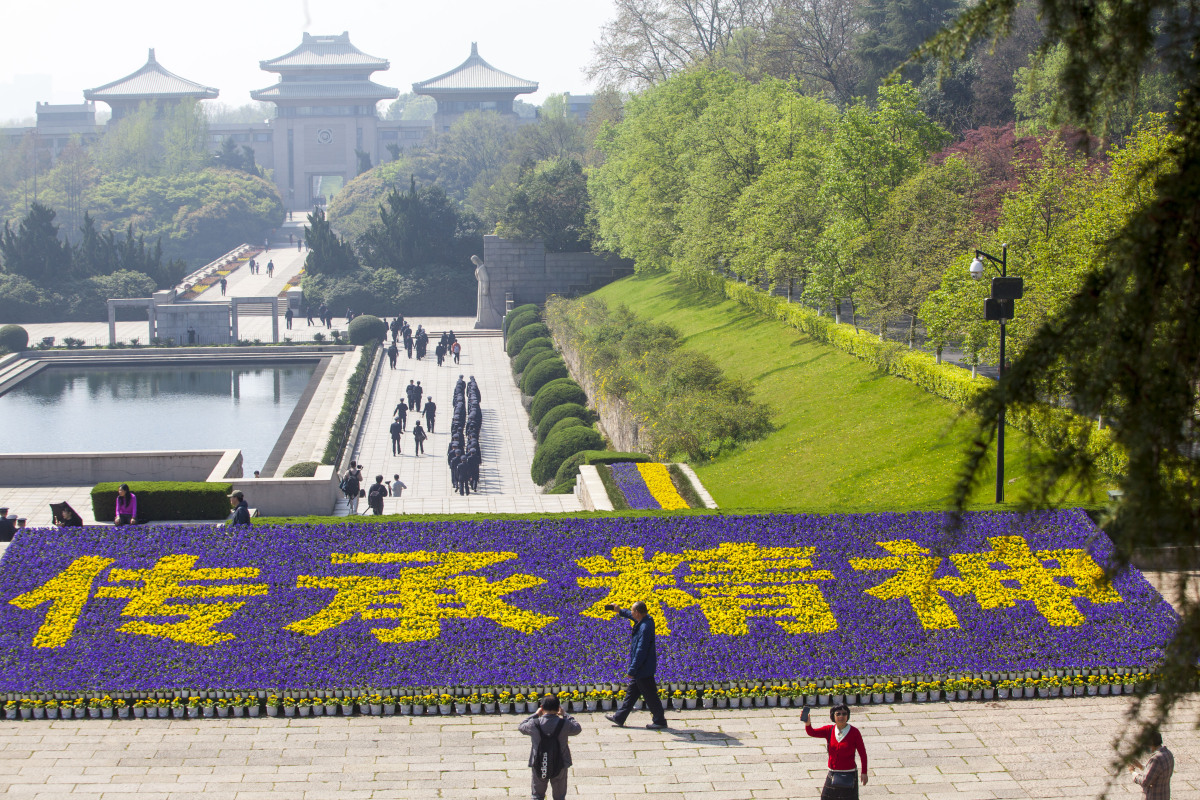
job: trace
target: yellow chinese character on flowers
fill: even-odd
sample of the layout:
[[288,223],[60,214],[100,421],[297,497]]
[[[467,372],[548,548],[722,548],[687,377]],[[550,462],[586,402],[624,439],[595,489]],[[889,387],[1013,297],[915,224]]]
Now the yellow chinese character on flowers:
[[970,591],[961,579],[954,577],[933,578],[944,559],[931,555],[931,551],[910,540],[897,540],[876,543],[894,555],[881,558],[853,558],[849,560],[853,569],[858,571],[895,570],[896,574],[878,586],[868,589],[866,593],[883,600],[908,598],[923,627],[928,630],[960,628],[956,615],[939,592],[948,591],[960,596]]
[[[1076,607],[1073,598],[1083,598],[1095,604],[1122,602],[1122,598],[1105,578],[1103,571],[1084,549],[1059,549],[1032,551],[1024,538],[1019,536],[1002,536],[988,538],[993,550],[988,552],[957,554],[951,556],[970,592],[974,594],[981,608],[988,609],[1013,607],[1018,600],[1030,601],[1052,626],[1079,626],[1087,620]],[[1059,578],[1069,579],[1072,585],[1064,585]],[[996,569],[993,565],[998,563],[1005,569]],[[1058,566],[1047,566],[1047,562],[1054,562]]]
[[1011,608],[1018,600],[1029,601],[1053,626],[1079,626],[1086,619],[1074,604],[1073,598],[1082,598],[1096,604],[1122,602],[1122,598],[1104,578],[1104,572],[1084,549],[1031,550],[1025,538],[1018,536],[989,537],[992,550],[981,553],[951,554],[950,559],[962,577],[933,578],[943,560],[908,539],[877,543],[894,556],[875,559],[850,559],[855,570],[896,570],[896,575],[865,593],[885,600],[908,597],[923,627],[930,629],[959,628],[957,618],[940,592],[949,592],[960,596],[972,594],[982,609]]
[[724,543],[709,550],[687,550],[684,555],[691,572],[684,580],[699,587],[698,603],[714,634],[745,635],[749,632],[748,619],[752,617],[773,619],[787,633],[822,633],[838,629],[837,622],[827,601],[814,581],[834,579],[832,571],[812,569],[816,547],[762,547],[753,543]]
[[[818,587],[808,581],[833,579],[832,572],[811,569],[815,548],[762,548],[755,544],[726,543],[708,550],[688,550],[678,554],[656,553],[648,559],[643,548],[614,547],[609,558],[598,556],[581,559],[576,562],[595,577],[578,578],[579,585],[589,588],[608,588],[609,594],[581,613],[605,620],[612,615],[603,608],[609,602],[625,608],[641,599],[656,620],[656,632],[666,636],[670,631],[664,608],[681,609],[697,605],[708,620],[712,634],[747,635],[749,617],[772,618],[788,633],[824,632],[836,629],[838,624]],[[696,594],[680,588],[674,570],[685,565],[691,572],[682,579],[698,588]]]
[[686,559],[683,554],[657,553],[650,559],[646,559],[644,547],[616,547],[611,550],[611,557],[595,556],[579,559],[576,563],[595,577],[578,578],[576,583],[585,588],[606,588],[610,593],[581,613],[586,616],[606,620],[612,618],[612,612],[605,610],[605,604],[614,604],[627,609],[639,600],[646,603],[649,614],[654,617],[657,635],[670,635],[670,629],[664,606],[678,609],[696,605],[696,598],[678,587],[673,571]]
[[38,588],[9,600],[10,604],[26,610],[31,610],[47,602],[51,603],[42,625],[33,638],[32,645],[39,648],[56,648],[65,645],[70,639],[91,593],[92,586],[100,573],[112,563],[114,559],[92,556],[84,556],[77,559],[61,573]]
[[[196,581],[228,581],[256,577],[258,569],[193,569],[197,556],[172,555],[160,559],[153,568],[142,570],[113,569],[108,575],[108,583],[138,582],[140,586],[103,586],[96,591],[95,597],[129,599],[121,616],[144,617],[185,617],[182,621],[163,623],[131,621],[117,629],[123,632],[165,637],[177,641],[205,646],[233,639],[234,635],[211,630],[215,625],[227,619],[245,603],[241,602],[170,603],[169,600],[206,599],[231,596],[263,595],[267,593],[267,584],[247,584],[218,586],[197,584]],[[61,647],[70,640],[97,578],[115,560],[86,555],[77,559],[64,571],[38,588],[12,599],[11,604],[24,609],[31,609],[48,602],[52,604],[32,644],[36,647]]]
[[486,618],[504,627],[533,634],[558,618],[521,609],[506,603],[503,596],[545,583],[544,579],[531,575],[517,574],[492,583],[483,577],[463,574],[516,558],[512,552],[444,553],[417,551],[406,553],[377,553],[331,554],[333,564],[399,564],[398,576],[393,578],[357,575],[349,576],[298,576],[299,588],[332,589],[337,592],[328,605],[314,615],[286,626],[288,630],[312,636],[339,626],[358,616],[366,620],[387,620],[396,623],[393,627],[372,628],[371,632],[382,642],[405,643],[439,638],[443,619]]
[[135,582],[137,586],[103,586],[96,591],[96,598],[129,599],[122,613],[123,617],[153,617],[184,616],[181,621],[153,623],[144,621],[130,621],[118,628],[122,632],[167,638],[184,643],[207,646],[234,639],[234,634],[218,632],[212,628],[233,615],[246,602],[167,602],[173,600],[214,600],[218,598],[266,595],[269,587],[264,583],[238,583],[222,585],[198,585],[195,581],[238,581],[259,576],[258,568],[193,568],[199,557],[186,555],[170,555],[162,558],[151,568],[134,570],[115,568],[109,574],[109,583]]

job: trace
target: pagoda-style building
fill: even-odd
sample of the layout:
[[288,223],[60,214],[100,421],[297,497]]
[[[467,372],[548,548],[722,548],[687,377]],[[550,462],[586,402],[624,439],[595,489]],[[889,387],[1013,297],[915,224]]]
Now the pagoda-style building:
[[259,62],[262,70],[279,74],[279,81],[270,87],[250,93],[253,99],[275,103],[278,115],[271,122],[275,179],[287,208],[306,209],[328,202],[341,187],[359,173],[360,152],[374,164],[380,163],[377,102],[398,97],[398,90],[371,81],[373,72],[390,69],[389,61],[363,53],[350,42],[348,31],[340,35],[312,35],[304,32],[301,45],[283,56]]
[[501,114],[514,116],[513,103],[517,95],[536,92],[539,83],[520,78],[495,68],[479,55],[476,43],[472,43],[470,57],[456,68],[433,78],[412,84],[413,93],[433,97],[439,106],[434,118],[435,131],[446,132],[456,119],[469,111],[495,111]]
[[87,101],[101,101],[111,106],[112,114],[110,122],[115,122],[138,110],[143,103],[153,103],[160,117],[169,108],[187,100],[215,99],[219,93],[216,88],[205,86],[177,75],[167,70],[157,62],[154,49],[150,47],[147,62],[139,69],[126,77],[83,92]]

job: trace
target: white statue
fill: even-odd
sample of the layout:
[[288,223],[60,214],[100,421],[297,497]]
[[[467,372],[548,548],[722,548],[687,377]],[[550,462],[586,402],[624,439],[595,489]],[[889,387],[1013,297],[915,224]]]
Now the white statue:
[[473,255],[470,260],[476,265],[475,276],[478,284],[477,295],[477,314],[475,328],[480,329],[495,329],[500,327],[500,316],[496,311],[491,301],[490,294],[490,282],[486,267],[482,259],[478,255]]

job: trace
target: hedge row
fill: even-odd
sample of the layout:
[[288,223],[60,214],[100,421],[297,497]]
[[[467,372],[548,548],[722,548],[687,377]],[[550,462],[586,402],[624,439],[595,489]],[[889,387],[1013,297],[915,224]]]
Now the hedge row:
[[[128,482],[130,492],[136,496],[136,519],[139,524],[152,521],[203,520],[224,520],[231,511],[228,496],[232,490],[231,483],[156,481]],[[94,519],[98,522],[113,522],[115,518],[115,504],[120,482],[105,482],[96,485],[90,492]]]
[[334,464],[337,458],[344,439],[352,423],[368,378],[369,379],[376,351],[381,343],[377,341],[372,341],[362,346],[360,360],[348,382],[342,408],[334,422],[322,458],[322,464]]
[[[723,292],[726,297],[755,312],[780,321],[821,341],[865,361],[873,367],[909,380],[928,392],[965,407],[992,381],[985,377],[972,378],[969,372],[951,364],[939,363],[928,353],[905,349],[893,342],[880,341],[877,336],[859,331],[847,323],[837,323],[806,308],[767,294],[751,286],[712,275],[693,275],[692,280],[710,289]],[[1064,409],[1044,405],[1030,406],[1015,404],[1008,407],[1007,419],[1010,424],[1051,447],[1059,447],[1063,438],[1083,447],[1100,470],[1112,476],[1123,474],[1127,469],[1127,455],[1114,443],[1109,429],[1097,429],[1095,423]]]

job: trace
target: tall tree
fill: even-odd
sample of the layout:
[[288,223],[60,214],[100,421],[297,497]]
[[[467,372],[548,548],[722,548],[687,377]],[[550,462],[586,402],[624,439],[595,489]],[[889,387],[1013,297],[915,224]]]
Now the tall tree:
[[860,85],[862,66],[854,57],[858,37],[864,32],[865,24],[858,10],[859,0],[775,0],[765,46],[766,72],[779,77],[801,77],[809,89],[826,95],[840,105],[848,104]]
[[333,275],[355,273],[361,268],[351,244],[338,236],[326,220],[325,214],[321,209],[317,209],[308,216],[308,224],[305,229],[305,245],[308,251],[305,261],[305,272],[314,275],[328,274]]
[[387,267],[400,272],[410,272],[433,265],[468,269],[470,256],[482,248],[482,238],[478,219],[437,186],[416,187],[414,179],[405,193],[393,189],[379,208],[379,220],[370,226],[357,242],[362,261],[369,267]]
[[38,203],[32,203],[28,214],[21,220],[15,232],[6,221],[3,233],[0,237],[0,258],[6,272],[26,277],[38,284],[49,287],[57,286],[69,278],[71,267],[71,249],[68,243],[58,240],[59,227],[55,223],[56,212]]
[[910,56],[927,40],[952,20],[960,8],[959,0],[866,0],[860,11],[866,28],[857,41],[856,56],[864,68],[860,91],[871,95],[884,77],[898,69],[901,79],[915,83],[920,80],[920,66],[904,66]]
[[589,209],[587,186],[581,165],[576,159],[558,158],[535,164],[529,164],[523,169],[515,191],[510,197],[497,226],[497,233],[504,237],[518,239],[542,238],[548,251],[557,252],[587,251],[591,245],[591,234],[588,223]]

